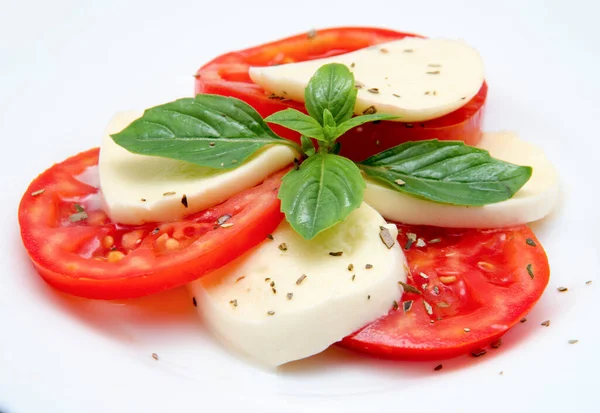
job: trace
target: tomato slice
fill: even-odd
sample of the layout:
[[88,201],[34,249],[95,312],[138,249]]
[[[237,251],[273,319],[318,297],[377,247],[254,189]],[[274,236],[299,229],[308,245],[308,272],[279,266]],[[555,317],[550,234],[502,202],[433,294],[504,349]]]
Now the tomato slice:
[[[397,309],[343,340],[341,346],[383,358],[420,360],[443,359],[478,351],[498,339],[527,313],[541,296],[549,280],[549,266],[544,250],[529,227],[523,226],[510,229],[476,230],[448,229],[399,225],[401,232],[397,239],[405,249],[410,271],[408,283],[421,293],[405,293]],[[407,234],[415,234],[426,242],[426,247],[418,247],[407,239]]]
[[[33,181],[22,199],[19,209],[19,221],[24,245],[36,269],[47,282],[61,291],[84,297],[99,299],[118,299],[139,297],[183,285],[231,261],[262,241],[277,227],[283,218],[277,194],[283,172],[274,174],[258,186],[240,193],[222,204],[174,222],[136,226],[124,226],[111,221],[103,210],[99,189],[88,181],[96,172],[99,149],[90,149],[50,168]],[[228,217],[226,225],[221,226],[216,223]],[[77,214],[83,207],[84,213]]]
[[[314,35],[301,34],[255,47],[225,54],[216,58],[199,69],[196,75],[196,93],[208,93],[236,97],[250,104],[264,117],[281,110],[291,107],[306,113],[303,103],[280,99],[269,95],[250,79],[248,72],[250,66],[265,66],[309,60],[342,54],[373,45],[408,37],[423,37],[414,34],[374,28],[333,28],[319,31]],[[429,121],[417,123],[383,122],[365,124],[348,132],[339,139],[342,155],[354,160],[360,160],[406,141],[429,139],[454,140],[461,140],[470,145],[475,145],[481,140],[481,125],[484,105],[487,95],[487,86],[485,82],[477,95],[461,108],[445,116]],[[299,134],[277,125],[271,125],[276,133],[286,138],[299,142]]]

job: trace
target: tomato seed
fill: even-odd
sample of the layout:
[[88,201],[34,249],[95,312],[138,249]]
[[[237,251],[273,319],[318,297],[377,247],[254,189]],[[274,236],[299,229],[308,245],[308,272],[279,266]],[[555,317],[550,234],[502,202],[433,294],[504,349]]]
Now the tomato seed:
[[123,252],[119,251],[110,251],[107,256],[108,263],[109,262],[117,262],[121,260],[125,257],[125,254]]

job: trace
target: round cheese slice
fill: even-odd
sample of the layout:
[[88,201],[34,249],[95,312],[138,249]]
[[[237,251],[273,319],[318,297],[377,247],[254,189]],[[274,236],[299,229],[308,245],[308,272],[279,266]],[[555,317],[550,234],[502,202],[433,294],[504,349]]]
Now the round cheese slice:
[[485,133],[478,147],[489,151],[493,157],[519,165],[530,166],[534,169],[531,178],[512,198],[502,202],[478,207],[460,206],[444,204],[424,200],[398,192],[371,178],[367,178],[367,185],[364,199],[384,216],[388,220],[410,224],[462,228],[496,228],[523,224],[541,219],[550,213],[557,201],[559,188],[557,171],[539,147],[522,140],[515,134],[510,132],[497,132],[495,133]]
[[397,227],[389,224],[372,208],[365,203],[350,214],[345,221],[321,233],[309,241],[303,239],[284,221],[272,235],[273,239],[267,239],[259,246],[228,265],[190,284],[189,289],[196,301],[198,312],[212,332],[225,344],[265,366],[273,367],[321,352],[329,346],[393,310],[400,301],[403,289],[399,281],[406,282],[407,273],[405,257],[398,243],[385,245],[381,238],[382,230],[395,242]]
[[252,80],[270,93],[297,101],[304,102],[304,90],[310,79],[321,66],[332,62],[345,64],[354,74],[356,84],[359,88],[354,113],[358,114],[375,112],[396,115],[401,122],[414,122],[431,120],[452,112],[465,105],[480,89],[484,81],[484,68],[482,59],[478,52],[463,42],[453,40],[437,39],[405,38],[400,40],[390,42],[333,57],[267,67],[251,67],[249,73]]

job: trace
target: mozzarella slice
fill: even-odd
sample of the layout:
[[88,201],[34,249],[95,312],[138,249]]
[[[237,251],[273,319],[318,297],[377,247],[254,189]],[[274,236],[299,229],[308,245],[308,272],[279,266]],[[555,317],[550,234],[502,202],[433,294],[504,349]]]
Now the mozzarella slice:
[[408,224],[429,225],[442,227],[475,228],[489,228],[511,226],[536,221],[548,215],[558,200],[558,176],[556,170],[540,148],[522,140],[516,134],[509,132],[497,132],[495,133],[485,133],[478,147],[489,151],[493,157],[516,164],[531,166],[533,170],[532,177],[511,199],[502,202],[479,207],[458,206],[436,203],[416,198],[390,189],[384,184],[368,178],[364,199],[387,219]]
[[325,64],[334,62],[345,64],[354,73],[356,84],[360,86],[354,113],[372,112],[371,107],[378,112],[400,116],[398,121],[407,122],[425,121],[439,117],[454,111],[465,105],[480,89],[484,80],[484,69],[483,62],[478,52],[462,42],[443,39],[406,38],[395,41],[328,58],[268,67],[251,67],[249,73],[253,81],[270,93],[297,101],[304,102],[304,89],[318,68]]
[[[145,222],[170,221],[221,203],[235,194],[252,187],[263,181],[267,176],[293,162],[294,158],[300,156],[288,146],[276,145],[265,148],[236,169],[225,171],[219,171],[176,160],[150,156],[135,155],[115,144],[110,135],[119,132],[134,120],[143,115],[141,111],[117,113],[107,128],[101,144],[99,164],[100,183],[109,215],[114,221],[125,224],[140,224]],[[182,199],[185,194],[187,201],[187,209],[182,202]]]
[[[307,241],[294,232],[285,220],[273,234],[273,240],[266,240],[256,248],[235,261],[189,285],[190,292],[195,297],[199,313],[216,336],[226,344],[264,365],[273,367],[321,352],[334,343],[387,313],[401,297],[402,288],[397,281],[406,281],[406,265],[403,252],[396,243],[389,250],[380,239],[380,226],[385,226],[395,239],[397,235],[396,225],[390,225],[370,206],[363,204],[360,208],[352,212],[345,221]],[[340,257],[331,254],[341,252]]]

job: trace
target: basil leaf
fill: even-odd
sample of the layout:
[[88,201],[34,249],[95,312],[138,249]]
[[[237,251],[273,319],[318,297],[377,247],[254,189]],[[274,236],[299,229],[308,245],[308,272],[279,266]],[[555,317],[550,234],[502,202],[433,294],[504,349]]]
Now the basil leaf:
[[393,115],[379,114],[372,114],[368,115],[363,115],[357,116],[343,122],[337,126],[336,137],[338,137],[350,130],[365,123],[370,122],[384,120],[388,120],[397,119],[398,117]]
[[344,64],[332,63],[320,67],[310,80],[305,90],[305,105],[309,114],[318,121],[321,125],[325,125],[323,119],[324,110],[327,109],[331,112],[336,123],[338,124],[352,117],[356,100],[357,90],[354,86],[354,76]]
[[323,114],[323,128],[322,128],[324,136],[326,142],[330,142],[334,141],[337,136],[336,133],[336,126],[337,126],[332,114],[328,109],[324,109]]
[[398,191],[436,202],[460,205],[479,206],[500,202],[510,198],[528,181],[532,173],[532,167],[516,165],[492,158],[487,151],[465,145],[463,142],[430,140],[428,141],[408,142],[375,155],[360,163],[359,167],[368,175],[388,185]]
[[283,177],[278,196],[281,200],[281,208],[293,229],[305,239],[312,239],[320,232],[344,220],[350,212],[359,207],[362,202],[365,183],[359,170],[354,163],[346,158],[336,155],[324,153],[318,153],[303,162],[298,170],[292,170]]
[[185,98],[151,108],[145,111],[142,117],[136,120],[120,132],[111,136],[116,143],[131,152],[136,154],[157,156],[190,162],[202,166],[220,169],[229,169],[237,166],[262,147],[271,144],[297,145],[279,137],[273,132],[254,109],[243,101],[233,98],[207,94],[202,94],[192,98]]
[[324,140],[323,129],[319,122],[314,118],[294,109],[287,109],[275,113],[265,118],[266,122],[277,124],[300,133],[300,134],[320,140]]
[[303,135],[301,137],[301,144],[302,150],[307,158],[315,154],[316,150],[314,145],[311,139]]

